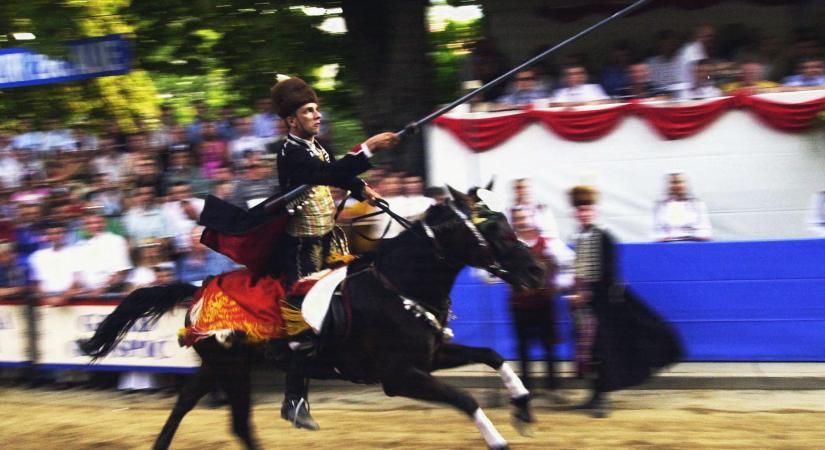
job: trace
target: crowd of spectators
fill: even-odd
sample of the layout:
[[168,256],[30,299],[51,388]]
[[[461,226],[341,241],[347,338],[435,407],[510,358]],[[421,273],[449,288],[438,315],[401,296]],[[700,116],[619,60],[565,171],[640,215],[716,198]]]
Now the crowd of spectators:
[[[792,90],[825,88],[825,50],[812,32],[804,30],[798,32],[784,49],[776,38],[768,37],[734,38],[730,35],[749,35],[733,27],[725,30],[727,37],[725,42],[718,42],[715,27],[704,25],[696,28],[689,37],[682,39],[672,30],[657,32],[654,48],[642,49],[647,43],[616,42],[606,64],[595,68],[587,54],[568,55],[558,64],[540,62],[515,74],[509,86],[488,91],[475,100],[474,107],[479,110],[520,108],[525,105],[572,107],[589,104],[627,101],[633,99],[678,100],[695,100],[739,93],[760,93]],[[489,81],[504,72],[509,66],[503,54],[497,50],[493,40],[485,39],[476,43],[462,73],[468,87]]]

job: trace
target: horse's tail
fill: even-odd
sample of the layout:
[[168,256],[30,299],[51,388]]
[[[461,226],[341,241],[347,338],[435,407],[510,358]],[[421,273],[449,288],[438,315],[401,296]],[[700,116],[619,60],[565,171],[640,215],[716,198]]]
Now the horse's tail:
[[191,296],[196,292],[197,287],[187,283],[175,283],[165,285],[142,288],[135,290],[122,300],[115,310],[104,319],[98,327],[94,335],[90,339],[79,342],[79,348],[85,354],[90,356],[95,360],[105,356],[117,345],[136,321],[142,318],[148,318],[152,321],[156,321],[164,314]]

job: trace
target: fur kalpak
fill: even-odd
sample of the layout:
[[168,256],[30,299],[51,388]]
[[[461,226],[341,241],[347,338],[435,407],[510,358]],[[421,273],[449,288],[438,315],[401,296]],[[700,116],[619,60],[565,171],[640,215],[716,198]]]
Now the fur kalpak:
[[313,89],[305,82],[301,78],[294,77],[279,82],[272,88],[271,93],[272,102],[274,110],[281,118],[285,118],[295,113],[299,108],[308,103],[319,103],[318,97]]
[[585,185],[579,185],[572,188],[569,192],[570,201],[572,206],[575,207],[589,205],[594,205],[598,199],[598,192],[594,187]]

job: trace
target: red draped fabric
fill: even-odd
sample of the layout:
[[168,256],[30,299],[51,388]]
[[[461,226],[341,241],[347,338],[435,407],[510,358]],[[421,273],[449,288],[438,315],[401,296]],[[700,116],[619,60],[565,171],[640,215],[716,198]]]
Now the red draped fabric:
[[799,132],[811,128],[818,113],[825,110],[825,98],[798,103],[778,103],[751,96],[741,96],[739,100],[740,105],[747,108],[753,113],[765,124],[780,131],[791,132]]
[[550,111],[532,110],[528,114],[531,118],[539,120],[556,133],[566,139],[579,142],[592,141],[605,136],[619,124],[630,105],[625,104],[607,108],[582,111]]
[[479,151],[487,150],[502,143],[517,133],[531,121],[528,113],[518,113],[510,115],[477,119],[461,119],[444,116],[439,117],[436,121],[438,125],[447,129],[472,150]]
[[656,130],[667,139],[678,139],[690,136],[700,131],[712,123],[723,113],[734,106],[736,100],[732,97],[728,97],[702,104],[680,107],[656,106],[640,103],[634,103],[633,112],[644,118]]
[[470,149],[477,152],[485,151],[499,145],[519,132],[529,124],[537,121],[542,123],[564,139],[581,142],[597,140],[610,133],[626,115],[633,114],[641,118],[666,139],[680,139],[694,135],[713,123],[723,114],[733,108],[741,108],[749,110],[768,126],[786,132],[802,132],[814,126],[817,114],[825,110],[825,98],[796,103],[783,103],[744,94],[722,98],[694,105],[682,106],[657,105],[639,102],[616,105],[611,107],[582,110],[529,110],[501,116],[480,118],[462,118],[446,116],[440,117],[433,123],[448,130]]

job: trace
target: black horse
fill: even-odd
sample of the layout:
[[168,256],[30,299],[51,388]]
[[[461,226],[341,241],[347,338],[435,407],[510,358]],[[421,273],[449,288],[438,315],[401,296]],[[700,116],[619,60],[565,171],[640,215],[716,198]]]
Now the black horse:
[[[429,208],[424,218],[393,239],[383,242],[374,254],[363,257],[348,267],[348,275],[341,287],[341,295],[349,301],[351,313],[345,337],[324,339],[315,364],[331,369],[314,371],[312,377],[336,377],[358,382],[380,383],[386,394],[444,403],[458,408],[472,418],[490,448],[506,448],[507,444],[470,394],[443,383],[431,375],[432,371],[482,362],[500,373],[515,409],[513,415],[520,432],[532,418],[529,407],[529,394],[520,380],[497,352],[487,348],[475,348],[448,342],[447,324],[450,304],[449,295],[458,273],[467,265],[485,269],[516,287],[535,288],[543,281],[543,271],[524,245],[517,240],[504,215],[489,208],[475,193],[467,195],[451,189],[453,200]],[[181,420],[215,384],[226,392],[232,411],[233,431],[248,448],[258,448],[249,426],[250,404],[250,366],[260,354],[259,348],[238,342],[228,349],[209,337],[193,346],[202,359],[202,365],[194,380],[184,387],[170,416],[155,443],[155,448],[167,449]],[[157,318],[193,294],[195,289],[183,283],[140,289],[130,294],[103,322],[90,340],[81,343],[81,350],[97,359],[107,354],[139,317]]]

